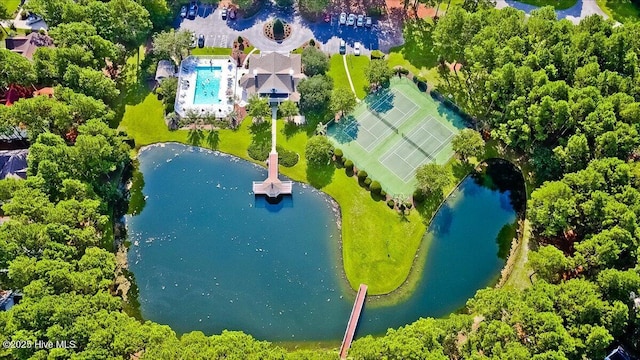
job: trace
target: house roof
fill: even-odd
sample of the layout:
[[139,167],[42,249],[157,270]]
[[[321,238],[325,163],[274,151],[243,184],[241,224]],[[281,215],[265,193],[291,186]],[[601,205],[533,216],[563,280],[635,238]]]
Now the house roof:
[[26,129],[22,129],[18,127],[8,127],[6,128],[0,128],[0,141],[19,141],[27,139],[28,135]]
[[171,77],[175,76],[175,68],[174,63],[168,60],[159,60],[157,68],[155,78],[156,81],[159,81],[165,78]]
[[30,60],[31,60],[34,54],[38,47],[49,47],[53,46],[53,40],[49,36],[40,34],[37,32],[33,32],[25,36],[17,36],[5,39],[6,50],[7,49],[20,54]]
[[26,178],[27,170],[27,161],[28,149],[24,149],[20,150],[0,150],[0,180],[10,176],[18,177],[22,178]]
[[251,55],[249,62],[249,72],[240,79],[241,85],[246,89],[249,94],[258,93],[286,93],[291,94],[296,93],[296,87],[299,80],[305,77],[301,69],[302,68],[301,55],[297,54],[284,54],[276,52],[266,52],[264,53]]

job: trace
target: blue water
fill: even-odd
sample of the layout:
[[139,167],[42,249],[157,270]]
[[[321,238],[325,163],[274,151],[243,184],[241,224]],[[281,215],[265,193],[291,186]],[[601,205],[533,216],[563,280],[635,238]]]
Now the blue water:
[[215,67],[207,66],[205,67],[196,67],[196,71],[197,73],[195,94],[193,104],[197,105],[202,104],[218,104],[223,100],[219,97],[219,93],[221,78],[221,67]]
[[[177,144],[167,144],[163,147],[151,147],[140,153],[140,170],[144,175],[146,203],[142,212],[126,219],[130,238],[129,265],[139,288],[140,308],[143,318],[170,325],[178,334],[198,329],[208,334],[218,333],[225,329],[242,330],[260,339],[275,341],[294,340],[337,340],[342,338],[354,296],[343,277],[336,212],[332,202],[325,194],[296,182],[293,196],[274,206],[250,193],[251,182],[266,178],[266,169],[236,158]],[[358,335],[383,333],[387,328],[401,326],[426,316],[442,316],[458,309],[478,290],[495,279],[505,261],[497,256],[499,250],[496,238],[502,227],[515,221],[516,215],[509,201],[509,193],[489,189],[470,177],[461,184],[434,219],[427,236],[434,236],[426,261],[424,274],[414,293],[407,301],[391,307],[377,307],[366,304],[359,326]]]

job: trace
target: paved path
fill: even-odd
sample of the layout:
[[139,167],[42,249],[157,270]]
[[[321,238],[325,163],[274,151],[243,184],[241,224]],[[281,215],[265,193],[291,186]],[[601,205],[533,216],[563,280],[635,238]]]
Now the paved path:
[[346,55],[342,55],[344,67],[346,72],[348,81],[349,81],[350,87],[355,97],[357,102],[359,102],[360,101],[355,91],[354,85],[353,85],[346,59],[347,59]]
[[[608,17],[597,4],[595,0],[578,0],[576,4],[570,8],[563,10],[557,10],[556,12],[559,19],[567,19],[576,24],[586,17],[595,14],[601,15],[605,19]],[[519,2],[515,0],[497,0],[496,7],[500,9],[509,6],[522,10],[528,14],[532,11],[540,7]]]

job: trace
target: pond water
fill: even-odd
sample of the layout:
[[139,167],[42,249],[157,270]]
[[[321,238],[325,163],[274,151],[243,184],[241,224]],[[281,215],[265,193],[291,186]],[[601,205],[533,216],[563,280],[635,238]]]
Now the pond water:
[[[234,157],[177,144],[148,147],[139,154],[139,169],[144,178],[143,197],[137,205],[136,215],[128,215],[126,219],[131,246],[128,254],[129,266],[136,279],[141,314],[146,319],[169,325],[178,333],[200,330],[208,334],[219,333],[224,329],[241,330],[258,338],[271,341],[338,340],[342,338],[355,294],[347,289],[340,260],[338,216],[334,203],[328,196],[303,184],[294,183],[294,195],[274,205],[250,193],[251,181],[266,179],[266,169]],[[389,327],[397,327],[427,316],[442,316],[458,309],[479,289],[495,280],[504,263],[509,244],[497,238],[509,239],[516,217],[513,193],[486,174],[478,174],[467,178],[445,203],[434,219],[426,236],[433,236],[423,275],[411,297],[402,303],[388,307],[365,306],[357,336],[382,333]]]

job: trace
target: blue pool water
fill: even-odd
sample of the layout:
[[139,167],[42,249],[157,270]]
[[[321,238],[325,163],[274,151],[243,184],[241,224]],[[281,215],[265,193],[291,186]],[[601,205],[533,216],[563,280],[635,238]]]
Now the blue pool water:
[[197,67],[196,70],[197,74],[195,94],[193,103],[194,105],[209,104],[219,104],[222,100],[219,96],[220,85],[221,81],[221,67],[215,67],[207,66],[205,67]]

